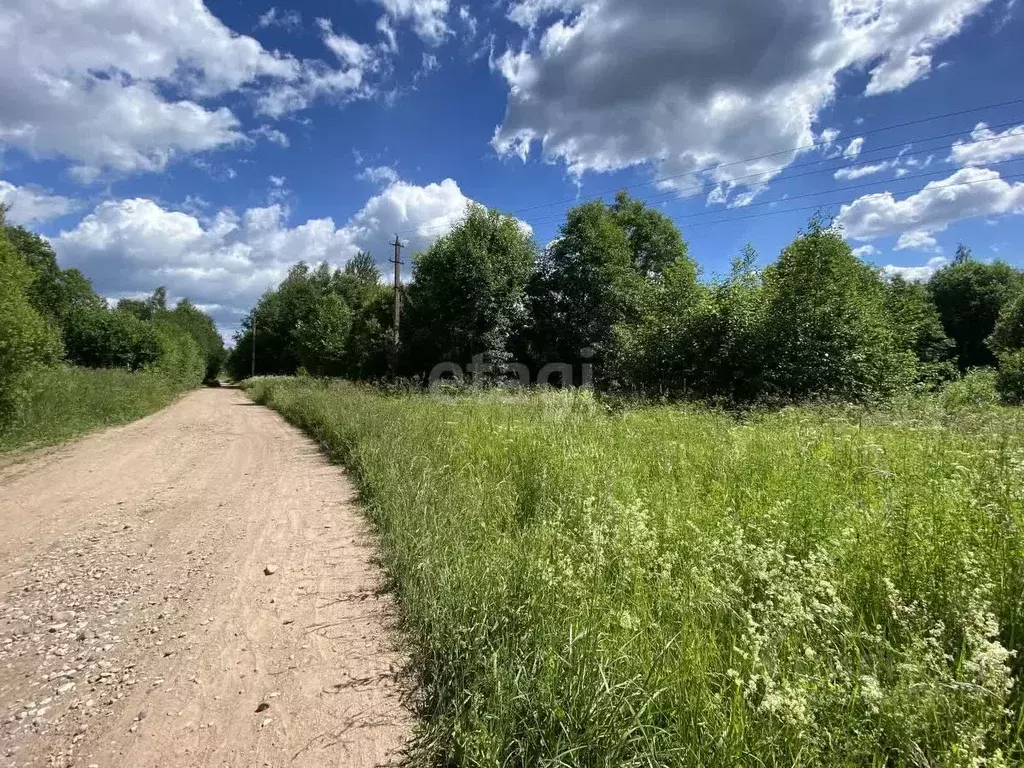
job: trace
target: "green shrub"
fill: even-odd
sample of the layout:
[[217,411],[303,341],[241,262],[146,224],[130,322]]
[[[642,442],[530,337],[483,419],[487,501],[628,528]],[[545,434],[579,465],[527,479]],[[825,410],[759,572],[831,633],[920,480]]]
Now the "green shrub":
[[938,310],[946,333],[956,343],[957,359],[962,370],[995,364],[995,356],[990,345],[986,343],[1006,305],[1022,288],[1021,272],[1005,262],[983,263],[971,258],[968,249],[960,247],[955,262],[938,271],[929,282],[928,289]]
[[158,320],[154,325],[154,331],[158,353],[151,367],[157,370],[182,391],[197,387],[203,382],[207,369],[207,359],[201,346],[190,333],[179,326]]
[[1007,352],[1024,348],[1024,292],[1020,292],[1011,300],[1004,305],[991,335],[987,341],[987,346],[996,353]]
[[1024,405],[1024,350],[1018,349],[1013,351],[1002,353],[999,357],[999,366],[995,379],[995,388],[1001,401],[1008,405]]
[[975,408],[986,407],[998,404],[999,398],[996,388],[996,370],[989,368],[976,368],[969,371],[959,378],[946,383],[940,391],[940,398],[945,408],[952,410],[964,408]]
[[763,359],[762,397],[793,401],[807,400],[876,401],[908,387],[917,374],[917,358],[908,348],[901,348],[887,305],[885,288],[876,271],[857,258],[839,233],[813,222],[810,231],[791,244],[765,272],[766,320],[758,349],[750,351]]
[[26,291],[31,283],[32,273],[10,243],[2,229],[3,222],[2,209],[0,207],[0,433],[9,425],[30,393],[25,378],[33,369],[54,361],[60,354],[60,343],[58,334],[30,304]]
[[137,371],[155,363],[160,355],[160,348],[155,328],[151,322],[142,320],[127,311],[112,311],[105,309],[81,309],[73,312],[65,331],[66,356],[69,363],[80,366],[98,368],[115,368],[131,371]]

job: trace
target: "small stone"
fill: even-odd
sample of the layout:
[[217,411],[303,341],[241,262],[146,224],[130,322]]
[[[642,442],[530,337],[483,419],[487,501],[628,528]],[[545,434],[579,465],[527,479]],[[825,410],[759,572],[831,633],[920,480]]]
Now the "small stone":
[[264,575],[269,576],[275,574],[277,570],[277,566],[269,564],[264,567]]
[[271,705],[267,702],[261,702],[257,707],[255,711],[256,713],[260,713],[265,711],[269,709]]
[[273,720],[273,719],[268,717],[263,720],[261,724],[261,728],[265,728],[271,724],[272,724]]

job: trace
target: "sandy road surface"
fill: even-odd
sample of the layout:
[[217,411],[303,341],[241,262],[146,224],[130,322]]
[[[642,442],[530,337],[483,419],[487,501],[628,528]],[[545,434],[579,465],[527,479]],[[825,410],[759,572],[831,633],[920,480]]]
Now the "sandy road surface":
[[0,467],[0,766],[370,766],[394,763],[410,731],[399,678],[404,659],[395,651],[391,599],[380,594],[381,578],[369,529],[352,505],[353,490],[341,471],[326,464],[310,442],[271,411],[254,405],[236,389],[196,391],[157,415]]

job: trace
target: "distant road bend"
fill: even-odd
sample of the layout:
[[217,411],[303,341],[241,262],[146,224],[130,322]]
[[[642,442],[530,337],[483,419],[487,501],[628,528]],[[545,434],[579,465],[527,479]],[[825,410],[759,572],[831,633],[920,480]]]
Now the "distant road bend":
[[353,490],[343,473],[322,460],[313,444],[271,411],[254,405],[237,389],[208,389],[191,393],[172,406],[141,421],[0,464],[0,766],[310,766],[371,766],[391,764],[409,736],[411,717],[405,707],[400,680],[404,660],[395,645],[393,604],[380,590],[382,576],[374,564],[375,542],[353,503]]

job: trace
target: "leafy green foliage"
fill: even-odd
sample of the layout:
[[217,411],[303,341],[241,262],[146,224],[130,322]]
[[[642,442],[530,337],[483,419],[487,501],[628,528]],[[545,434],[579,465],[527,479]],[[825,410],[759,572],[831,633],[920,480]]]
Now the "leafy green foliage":
[[991,368],[974,368],[963,374],[960,378],[949,381],[940,389],[940,397],[944,407],[948,410],[954,411],[967,408],[982,408],[996,405],[999,399],[996,387],[997,372]]
[[20,227],[6,227],[7,236],[32,273],[31,283],[27,290],[28,299],[35,309],[53,325],[64,331],[73,313],[83,310],[97,310],[107,308],[103,298],[96,294],[89,280],[77,269],[62,270],[57,263],[56,256],[48,242],[37,234]]
[[1019,350],[1024,348],[1024,291],[1020,291],[1004,305],[991,335],[987,341],[989,348],[997,354]]
[[345,372],[348,377],[363,380],[377,379],[385,376],[393,358],[393,289],[383,286],[376,282],[363,284],[363,289],[357,303],[353,305],[352,325],[346,348]]
[[530,332],[534,360],[577,364],[585,347],[594,350],[593,362],[600,367],[613,363],[617,352],[615,325],[635,323],[639,318],[642,279],[635,269],[629,238],[608,207],[601,201],[585,203],[569,211],[559,237],[539,258],[538,267],[528,288],[532,325]]
[[97,368],[116,368],[129,371],[137,371],[156,362],[161,353],[154,325],[127,311],[111,311],[104,309],[80,309],[71,315],[65,334],[66,359],[74,365]]
[[223,365],[226,355],[222,338],[217,331],[212,317],[200,310],[187,299],[181,299],[172,311],[164,310],[157,313],[155,317],[159,322],[172,324],[185,331],[198,343],[205,361],[203,381],[208,383],[217,379]]
[[236,380],[248,377],[251,371],[255,324],[256,368],[259,375],[294,373],[301,367],[311,374],[372,378],[385,375],[392,361],[391,325],[393,292],[379,284],[380,274],[368,254],[358,254],[341,270],[333,270],[325,263],[313,269],[301,262],[292,267],[284,281],[275,289],[267,292],[242,324],[242,331],[236,336],[234,349],[227,361],[227,369]]
[[153,325],[157,352],[153,366],[182,391],[198,387],[204,380],[207,369],[206,358],[203,348],[190,332],[173,323],[158,319]]
[[956,344],[957,359],[961,370],[996,364],[995,355],[985,342],[993,331],[1004,306],[1021,290],[1022,280],[1019,271],[1004,262],[987,264],[974,260],[966,248],[962,246],[954,263],[938,271],[929,282],[929,290],[937,308],[946,333]]
[[[658,279],[671,268],[677,272],[676,279],[685,282],[696,281],[697,273],[696,265],[689,257],[687,245],[678,229],[670,218],[639,200],[634,199],[624,192],[619,192],[610,213],[617,224],[626,234],[632,255],[633,268],[642,276],[651,279]],[[685,269],[686,275],[678,274]]]
[[129,314],[140,320],[146,321],[154,319],[158,314],[166,311],[167,292],[165,287],[158,287],[151,296],[143,300],[123,298],[118,301],[116,309],[120,312]]
[[54,362],[60,354],[60,340],[57,332],[32,305],[27,294],[32,282],[32,272],[3,231],[3,209],[0,207],[0,432],[9,426],[15,418],[27,395],[26,377],[34,368]]
[[816,220],[767,267],[758,267],[756,251],[748,245],[728,276],[703,282],[680,232],[667,216],[622,193],[611,205],[596,200],[571,208],[557,238],[541,254],[511,218],[473,206],[453,231],[414,259],[413,281],[403,292],[402,334],[397,350],[391,338],[393,290],[380,285],[381,275],[370,254],[360,252],[341,270],[297,264],[278,288],[264,296],[239,335],[230,366],[236,378],[249,375],[253,319],[257,320],[257,373],[286,374],[302,369],[317,375],[367,379],[396,375],[422,380],[437,363],[452,362],[465,367],[479,354],[499,371],[522,362],[535,378],[549,365],[573,369],[562,385],[580,385],[586,376],[603,391],[675,398],[694,398],[727,406],[815,401],[878,402],[900,392],[935,387],[973,366],[995,364],[994,354],[1024,344],[1024,300],[1012,303],[1023,283],[1019,271],[1007,265],[976,263],[967,247],[927,285],[883,277],[856,257],[838,232]]
[[341,297],[335,293],[328,293],[317,302],[306,317],[299,322],[295,330],[296,350],[300,365],[313,375],[338,375],[342,373],[346,357],[346,349],[352,324],[352,313]]
[[787,248],[765,274],[766,319],[762,343],[763,356],[763,392],[769,397],[791,400],[816,399],[862,401],[885,396],[910,383],[917,372],[913,354],[901,348],[886,307],[885,290],[876,271],[857,258],[839,234],[812,221],[811,229]]
[[999,356],[999,366],[995,379],[995,388],[1002,402],[1008,405],[1024,405],[1024,349],[1017,348],[1009,351],[1001,352]]
[[427,372],[437,363],[448,361],[467,363],[474,355],[483,354],[485,364],[500,369],[510,361],[509,342],[512,331],[522,323],[524,289],[533,267],[535,248],[531,237],[523,231],[515,220],[472,204],[452,231],[414,259],[413,283],[408,292],[407,315],[410,332],[404,335],[404,352],[411,373]]
[[[531,317],[526,333],[535,367],[548,362],[580,363],[584,358],[596,366],[603,384],[643,389],[664,374],[667,365],[653,345],[661,344],[685,306],[696,299],[697,269],[676,226],[662,214],[621,192],[611,207],[597,200],[571,209],[557,239],[542,256],[527,290]],[[586,349],[593,353],[585,358],[581,353]]]
[[749,402],[757,397],[760,354],[759,342],[764,318],[764,294],[761,276],[755,267],[756,253],[750,245],[735,259],[729,276],[705,286],[699,285],[692,269],[682,260],[665,272],[653,313],[640,325],[638,351],[630,362],[629,369],[636,372],[634,388],[643,391],[732,403]]
[[885,303],[900,349],[914,353],[919,364],[917,378],[922,381],[932,383],[952,377],[955,372],[953,357],[955,353],[955,343],[946,335],[937,309],[933,302],[925,285],[907,281],[897,275],[885,284]]

